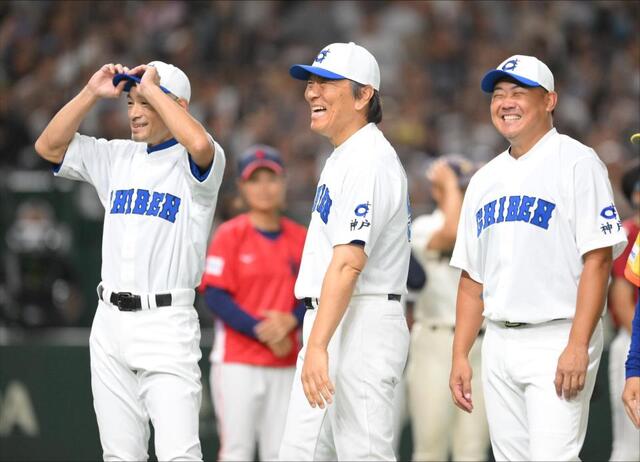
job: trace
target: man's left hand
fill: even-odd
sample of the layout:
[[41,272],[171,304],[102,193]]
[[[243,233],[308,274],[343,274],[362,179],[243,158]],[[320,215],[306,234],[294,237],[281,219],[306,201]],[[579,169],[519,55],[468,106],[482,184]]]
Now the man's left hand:
[[589,360],[588,347],[578,346],[568,344],[560,356],[558,361],[554,383],[558,397],[568,400],[575,398],[584,387]]
[[316,346],[308,345],[304,359],[304,364],[302,369],[301,378],[305,395],[309,402],[312,408],[318,407],[324,410],[325,404],[332,404],[332,396],[335,392],[334,387],[328,375],[328,353],[326,349]]

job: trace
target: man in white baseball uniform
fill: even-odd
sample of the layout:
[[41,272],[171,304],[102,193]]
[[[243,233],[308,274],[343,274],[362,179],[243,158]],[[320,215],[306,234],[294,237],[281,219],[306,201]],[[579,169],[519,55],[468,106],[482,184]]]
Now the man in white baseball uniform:
[[303,347],[299,355],[279,460],[395,460],[393,448],[393,399],[395,386],[401,378],[407,357],[409,334],[400,298],[405,293],[410,253],[409,234],[409,210],[406,175],[395,151],[376,125],[382,117],[379,95],[380,73],[376,60],[365,48],[352,43],[333,43],[322,50],[311,65],[293,65],[289,72],[294,78],[307,81],[305,96],[311,111],[311,129],[329,139],[335,147],[320,176],[295,291],[296,297],[304,299],[307,306],[303,327]]
[[[202,460],[199,436],[199,412],[201,399],[199,331],[198,317],[193,305],[195,291],[203,271],[206,246],[225,163],[224,151],[187,111],[191,93],[189,80],[183,71],[172,65],[156,61],[130,69],[119,64],[106,64],[99,69],[80,92],[55,115],[36,142],[36,152],[53,164],[57,176],[88,182],[94,186],[105,209],[102,256],[102,281],[98,287],[99,299],[90,337],[92,388],[104,460],[147,460],[150,418],[155,430],[155,449],[159,460]],[[105,140],[79,134],[77,130],[87,113],[103,98],[118,98],[123,91],[127,92],[127,104],[132,140]]]
[[[450,266],[449,262],[455,242],[457,228],[464,192],[471,176],[476,168],[473,163],[459,155],[446,155],[435,161],[430,167],[427,173],[433,199],[437,206],[433,213],[417,217],[412,224],[412,246],[415,256],[423,265],[429,277],[427,285],[419,294],[414,307],[414,321],[411,331],[411,340],[407,374],[408,391],[413,435],[413,460],[418,461],[448,460],[450,452],[453,461],[482,461],[486,459],[489,443],[489,433],[482,396],[475,400],[476,412],[468,414],[457,408],[449,398],[448,375],[451,365],[451,351],[454,334],[457,287],[461,271]],[[481,335],[470,350],[469,360],[473,369],[481,366]],[[472,379],[473,388],[481,390],[480,374]]]
[[454,402],[468,413],[472,411],[471,369],[468,354],[485,316],[488,324],[482,348],[482,380],[492,446],[496,460],[578,460],[586,432],[589,404],[603,347],[602,316],[612,259],[623,250],[626,240],[615,207],[606,168],[592,149],[554,130],[552,114],[557,104],[553,75],[547,66],[535,57],[515,54],[483,77],[481,88],[491,95],[490,110],[492,121],[498,132],[510,142],[510,147],[474,174],[465,195],[451,265],[462,270],[459,284],[450,386]]

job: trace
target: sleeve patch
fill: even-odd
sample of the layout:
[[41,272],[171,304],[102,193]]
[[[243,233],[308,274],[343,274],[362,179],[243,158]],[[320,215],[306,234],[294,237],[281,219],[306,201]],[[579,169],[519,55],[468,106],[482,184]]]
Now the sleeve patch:
[[209,256],[206,260],[206,266],[205,273],[215,276],[221,276],[223,271],[224,265],[224,259],[220,257],[214,256]]

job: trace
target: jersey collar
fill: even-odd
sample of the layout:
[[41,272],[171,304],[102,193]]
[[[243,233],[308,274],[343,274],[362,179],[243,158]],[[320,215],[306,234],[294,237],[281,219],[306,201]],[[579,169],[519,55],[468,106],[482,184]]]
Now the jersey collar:
[[174,137],[170,139],[156,145],[152,146],[147,145],[147,154],[151,154],[158,151],[169,148],[179,143],[177,141]]

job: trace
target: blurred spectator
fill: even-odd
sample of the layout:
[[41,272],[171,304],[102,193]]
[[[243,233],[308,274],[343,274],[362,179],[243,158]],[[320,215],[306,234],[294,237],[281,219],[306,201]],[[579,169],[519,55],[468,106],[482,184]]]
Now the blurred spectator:
[[609,308],[618,330],[616,336],[609,346],[609,382],[612,422],[612,450],[609,461],[635,461],[640,460],[640,446],[639,442],[640,434],[626,414],[623,403],[620,398],[625,385],[625,363],[631,342],[632,321],[638,299],[638,291],[631,282],[626,279],[624,273],[625,267],[634,242],[634,238],[640,230],[640,166],[636,166],[624,175],[622,183],[625,198],[635,211],[633,215],[622,223],[628,238],[628,243],[623,253],[614,261],[612,271],[612,280],[609,292]]
[[449,397],[449,379],[447,374],[451,367],[451,357],[456,317],[456,300],[460,270],[448,265],[455,242],[464,191],[475,169],[474,164],[460,156],[448,155],[431,164],[427,174],[431,187],[431,194],[438,208],[431,214],[418,216],[412,223],[412,248],[417,258],[425,268],[429,280],[416,301],[414,309],[414,321],[411,332],[411,342],[407,374],[414,447],[412,461],[431,460],[457,460],[478,461],[486,459],[489,442],[489,433],[485,414],[480,377],[481,338],[475,342],[469,356],[474,372],[473,382],[475,413],[468,414],[457,408]]
[[64,225],[57,223],[52,208],[48,203],[37,200],[29,200],[20,204],[17,210],[15,220],[11,225],[6,235],[7,250],[0,262],[0,324],[11,326],[37,327],[72,326],[80,319],[84,306],[68,255],[71,238],[69,231]]

